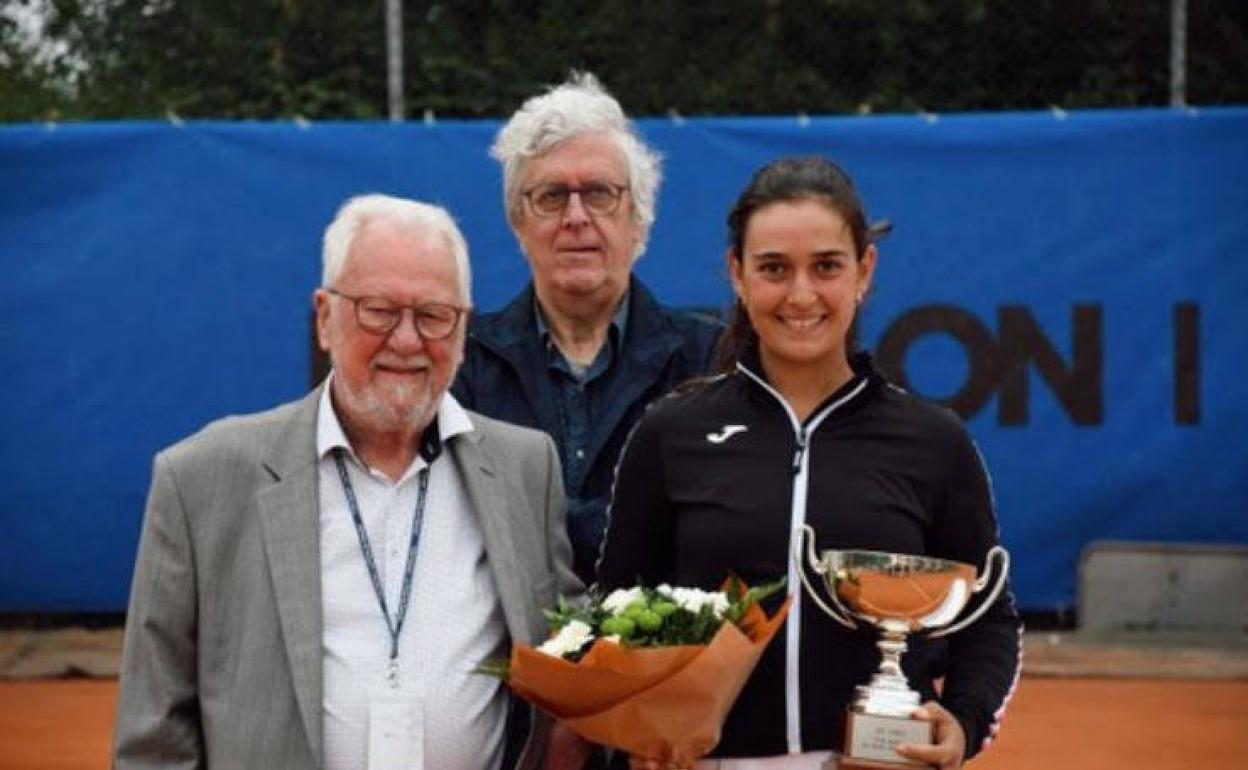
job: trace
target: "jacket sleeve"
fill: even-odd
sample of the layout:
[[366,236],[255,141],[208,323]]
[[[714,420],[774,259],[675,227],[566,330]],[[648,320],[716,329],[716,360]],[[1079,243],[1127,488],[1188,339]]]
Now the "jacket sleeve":
[[127,617],[114,736],[113,754],[114,768],[201,768],[205,763],[198,697],[197,664],[197,624],[195,562],[186,515],[173,471],[160,455],[154,464],[153,479],[144,518]]
[[[966,759],[970,759],[992,740],[1019,677],[1021,653],[1021,625],[1007,581],[993,603],[977,621],[949,637],[949,665],[941,698],[943,705],[959,719],[966,737]],[[1000,542],[990,481],[981,456],[970,437],[962,429],[958,442],[950,456],[953,464],[944,494],[945,503],[936,520],[935,545],[942,555],[975,565],[981,577],[989,566],[986,562],[989,550]],[[992,564],[993,573],[983,592],[985,599],[997,581],[1001,563]],[[980,607],[980,597],[972,599],[965,613]]]
[[597,570],[599,589],[604,592],[641,583],[652,586],[673,579],[675,542],[674,518],[663,477],[659,426],[661,410],[657,405],[647,411],[635,426],[624,446],[617,467],[607,515],[607,526]]

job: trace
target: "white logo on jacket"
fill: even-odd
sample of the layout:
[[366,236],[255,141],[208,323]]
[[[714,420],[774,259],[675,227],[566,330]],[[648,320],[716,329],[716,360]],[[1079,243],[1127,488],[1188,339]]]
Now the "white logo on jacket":
[[718,433],[712,432],[706,435],[707,441],[714,444],[722,444],[730,438],[738,433],[747,431],[748,427],[744,425],[733,424],[731,425],[724,425]]

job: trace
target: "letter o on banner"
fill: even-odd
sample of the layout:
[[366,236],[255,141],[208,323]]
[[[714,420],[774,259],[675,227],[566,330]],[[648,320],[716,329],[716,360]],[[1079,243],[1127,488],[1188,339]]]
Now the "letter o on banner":
[[881,370],[891,379],[905,389],[918,393],[913,387],[905,369],[906,353],[916,340],[928,334],[941,333],[951,335],[965,350],[969,366],[967,379],[953,395],[933,400],[948,406],[965,419],[975,414],[987,404],[999,386],[1001,368],[998,346],[993,333],[974,315],[964,309],[949,305],[923,305],[908,310],[891,323],[881,336],[877,345],[877,357]]

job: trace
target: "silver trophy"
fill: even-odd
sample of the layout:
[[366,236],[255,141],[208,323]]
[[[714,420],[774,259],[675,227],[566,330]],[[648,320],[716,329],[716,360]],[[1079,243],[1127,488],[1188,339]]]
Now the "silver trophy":
[[[976,621],[993,603],[1004,586],[1009,563],[1008,553],[1000,546],[994,546],[986,557],[984,574],[977,578],[975,566],[940,558],[860,550],[826,550],[816,555],[814,530],[803,524],[808,568],[822,577],[831,605],[825,602],[807,578],[802,562],[801,539],[795,544],[797,571],[809,594],[821,609],[842,625],[854,630],[860,621],[876,626],[880,634],[881,665],[868,684],[857,687],[846,722],[846,739],[840,768],[911,768],[922,765],[897,754],[894,749],[900,743],[933,743],[932,723],[908,718],[920,704],[920,694],[910,688],[899,663],[909,634],[937,637],[957,632]],[[997,566],[991,589],[973,612],[959,619],[971,597],[987,589],[995,562]]]

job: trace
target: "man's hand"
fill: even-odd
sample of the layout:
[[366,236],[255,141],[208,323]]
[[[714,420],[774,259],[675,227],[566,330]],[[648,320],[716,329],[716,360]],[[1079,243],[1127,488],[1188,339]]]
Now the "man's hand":
[[559,722],[555,722],[551,729],[545,756],[545,770],[581,770],[595,745],[587,741]]
[[947,710],[935,701],[929,701],[912,713],[915,718],[934,723],[935,744],[926,746],[911,744],[902,744],[896,747],[896,752],[904,757],[929,764],[944,770],[959,770],[963,764],[966,748],[966,737],[958,720]]

